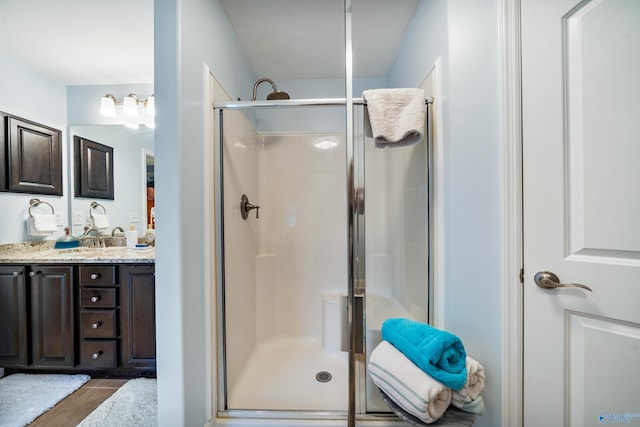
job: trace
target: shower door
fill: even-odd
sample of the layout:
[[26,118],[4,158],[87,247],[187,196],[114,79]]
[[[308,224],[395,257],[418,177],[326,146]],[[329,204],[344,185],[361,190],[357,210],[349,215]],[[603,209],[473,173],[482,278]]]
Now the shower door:
[[[344,129],[345,105],[336,100],[328,105],[286,107],[287,102],[265,103],[238,102],[217,106],[220,135],[216,144],[218,164],[217,202],[219,243],[218,256],[219,389],[221,416],[281,418],[346,418],[349,405],[349,327],[357,340],[354,356],[355,410],[361,420],[374,413],[379,420],[391,413],[365,372],[368,356],[380,341],[380,326],[386,317],[407,317],[426,322],[428,318],[428,142],[411,147],[386,149],[376,148],[367,133],[365,106],[354,106],[354,138],[351,155]],[[351,284],[354,296],[353,323],[350,318],[348,295]]]
[[[222,110],[221,158],[222,162],[223,284],[224,315],[222,319],[224,344],[225,409],[232,411],[281,411],[343,413],[347,410],[347,353],[341,351],[343,295],[347,292],[347,180],[345,165],[344,107],[325,107]],[[240,202],[244,194],[248,203]]]

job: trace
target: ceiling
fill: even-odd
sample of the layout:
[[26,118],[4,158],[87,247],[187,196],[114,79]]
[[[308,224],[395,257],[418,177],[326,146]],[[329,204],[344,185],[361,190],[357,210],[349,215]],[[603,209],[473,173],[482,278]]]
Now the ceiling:
[[153,0],[0,0],[0,51],[11,57],[36,69],[42,74],[67,85],[143,83],[153,82]]
[[[120,84],[153,82],[153,0],[0,0],[0,52],[34,68],[40,73],[66,85]],[[344,74],[344,0],[219,0],[257,76],[281,79],[338,77]],[[372,77],[386,76],[419,0],[352,0],[354,75]]]

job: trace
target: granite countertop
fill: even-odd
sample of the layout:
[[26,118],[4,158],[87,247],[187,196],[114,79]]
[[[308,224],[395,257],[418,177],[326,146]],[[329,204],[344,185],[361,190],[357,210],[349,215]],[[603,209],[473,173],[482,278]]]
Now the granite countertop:
[[0,245],[0,263],[37,263],[41,264],[64,263],[110,263],[155,263],[155,246],[150,246],[143,248],[129,249],[122,246],[110,246],[102,248],[81,247],[70,249],[55,249],[53,240],[42,242],[31,242]]

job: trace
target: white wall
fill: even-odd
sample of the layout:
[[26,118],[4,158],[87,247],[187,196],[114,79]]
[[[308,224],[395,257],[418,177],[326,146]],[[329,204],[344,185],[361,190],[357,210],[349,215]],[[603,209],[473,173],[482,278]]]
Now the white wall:
[[390,87],[418,86],[439,57],[442,61],[443,107],[444,128],[440,130],[444,138],[444,243],[445,249],[444,294],[444,328],[458,335],[462,340],[469,355],[481,362],[486,369],[487,381],[484,397],[488,413],[477,419],[476,426],[495,426],[500,424],[501,404],[501,299],[501,223],[499,129],[499,77],[498,0],[422,0],[389,79]]
[[[68,184],[66,171],[68,158],[66,140],[67,135],[66,131],[67,99],[64,85],[45,78],[32,69],[1,53],[0,56],[0,111],[52,127],[61,130],[62,159],[63,167],[63,189],[68,189]],[[28,217],[29,200],[34,197],[52,204],[56,212],[66,218],[68,213],[68,205],[69,195],[66,190],[62,196],[47,196],[43,195],[0,192],[0,244],[37,240],[42,240],[42,237],[32,237],[27,235],[25,222]],[[46,240],[54,240],[63,234],[63,226],[58,226],[58,232],[51,236],[47,236]]]
[[211,218],[205,217],[205,177],[213,165],[206,146],[211,143],[208,124],[210,113],[207,65],[211,68],[232,99],[250,99],[255,78],[240,51],[218,2],[210,0],[155,0],[154,5],[154,28],[161,29],[155,32],[155,87],[157,114],[156,141],[156,209],[158,219],[156,261],[157,292],[156,299],[157,316],[158,386],[159,418],[161,426],[202,426],[210,416],[207,407],[210,397],[206,378],[209,362],[205,357],[205,338],[209,320],[206,315],[205,280],[212,259],[204,259],[213,237],[206,232]]

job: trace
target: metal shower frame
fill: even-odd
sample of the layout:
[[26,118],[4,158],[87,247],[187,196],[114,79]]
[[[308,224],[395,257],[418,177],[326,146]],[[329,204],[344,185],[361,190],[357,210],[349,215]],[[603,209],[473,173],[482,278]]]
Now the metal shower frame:
[[[347,427],[355,427],[356,420],[393,419],[393,415],[367,414],[363,411],[366,407],[365,392],[356,393],[356,389],[365,390],[365,370],[356,373],[357,366],[356,357],[365,351],[362,344],[365,334],[365,321],[356,299],[364,297],[366,278],[364,277],[365,243],[363,235],[359,235],[358,230],[364,218],[364,198],[358,196],[364,187],[364,144],[355,145],[353,131],[354,119],[353,114],[354,106],[366,106],[366,102],[361,98],[326,98],[326,99],[215,102],[213,106],[218,115],[216,119],[218,129],[215,144],[215,191],[216,247],[217,301],[224,301],[224,220],[223,213],[224,186],[223,177],[224,165],[222,153],[222,137],[224,130],[224,110],[245,110],[275,108],[332,107],[345,106],[347,119],[346,153],[348,208],[348,283],[347,303],[349,316],[348,410],[346,416]],[[231,418],[314,419],[345,419],[344,411],[297,411],[241,410],[225,409],[218,410],[218,414]],[[225,320],[225,308],[223,304],[217,315],[218,353],[218,408],[227,407]],[[433,249],[433,207],[431,197],[433,193],[433,169],[431,133],[430,106],[433,102],[432,97],[426,97],[427,111],[425,121],[425,141],[427,145],[428,215],[429,243],[429,254]],[[432,257],[428,256],[428,271],[429,283],[433,283]],[[431,322],[433,296],[430,286],[429,293],[429,321]],[[364,112],[358,116],[358,128],[364,128]]]

